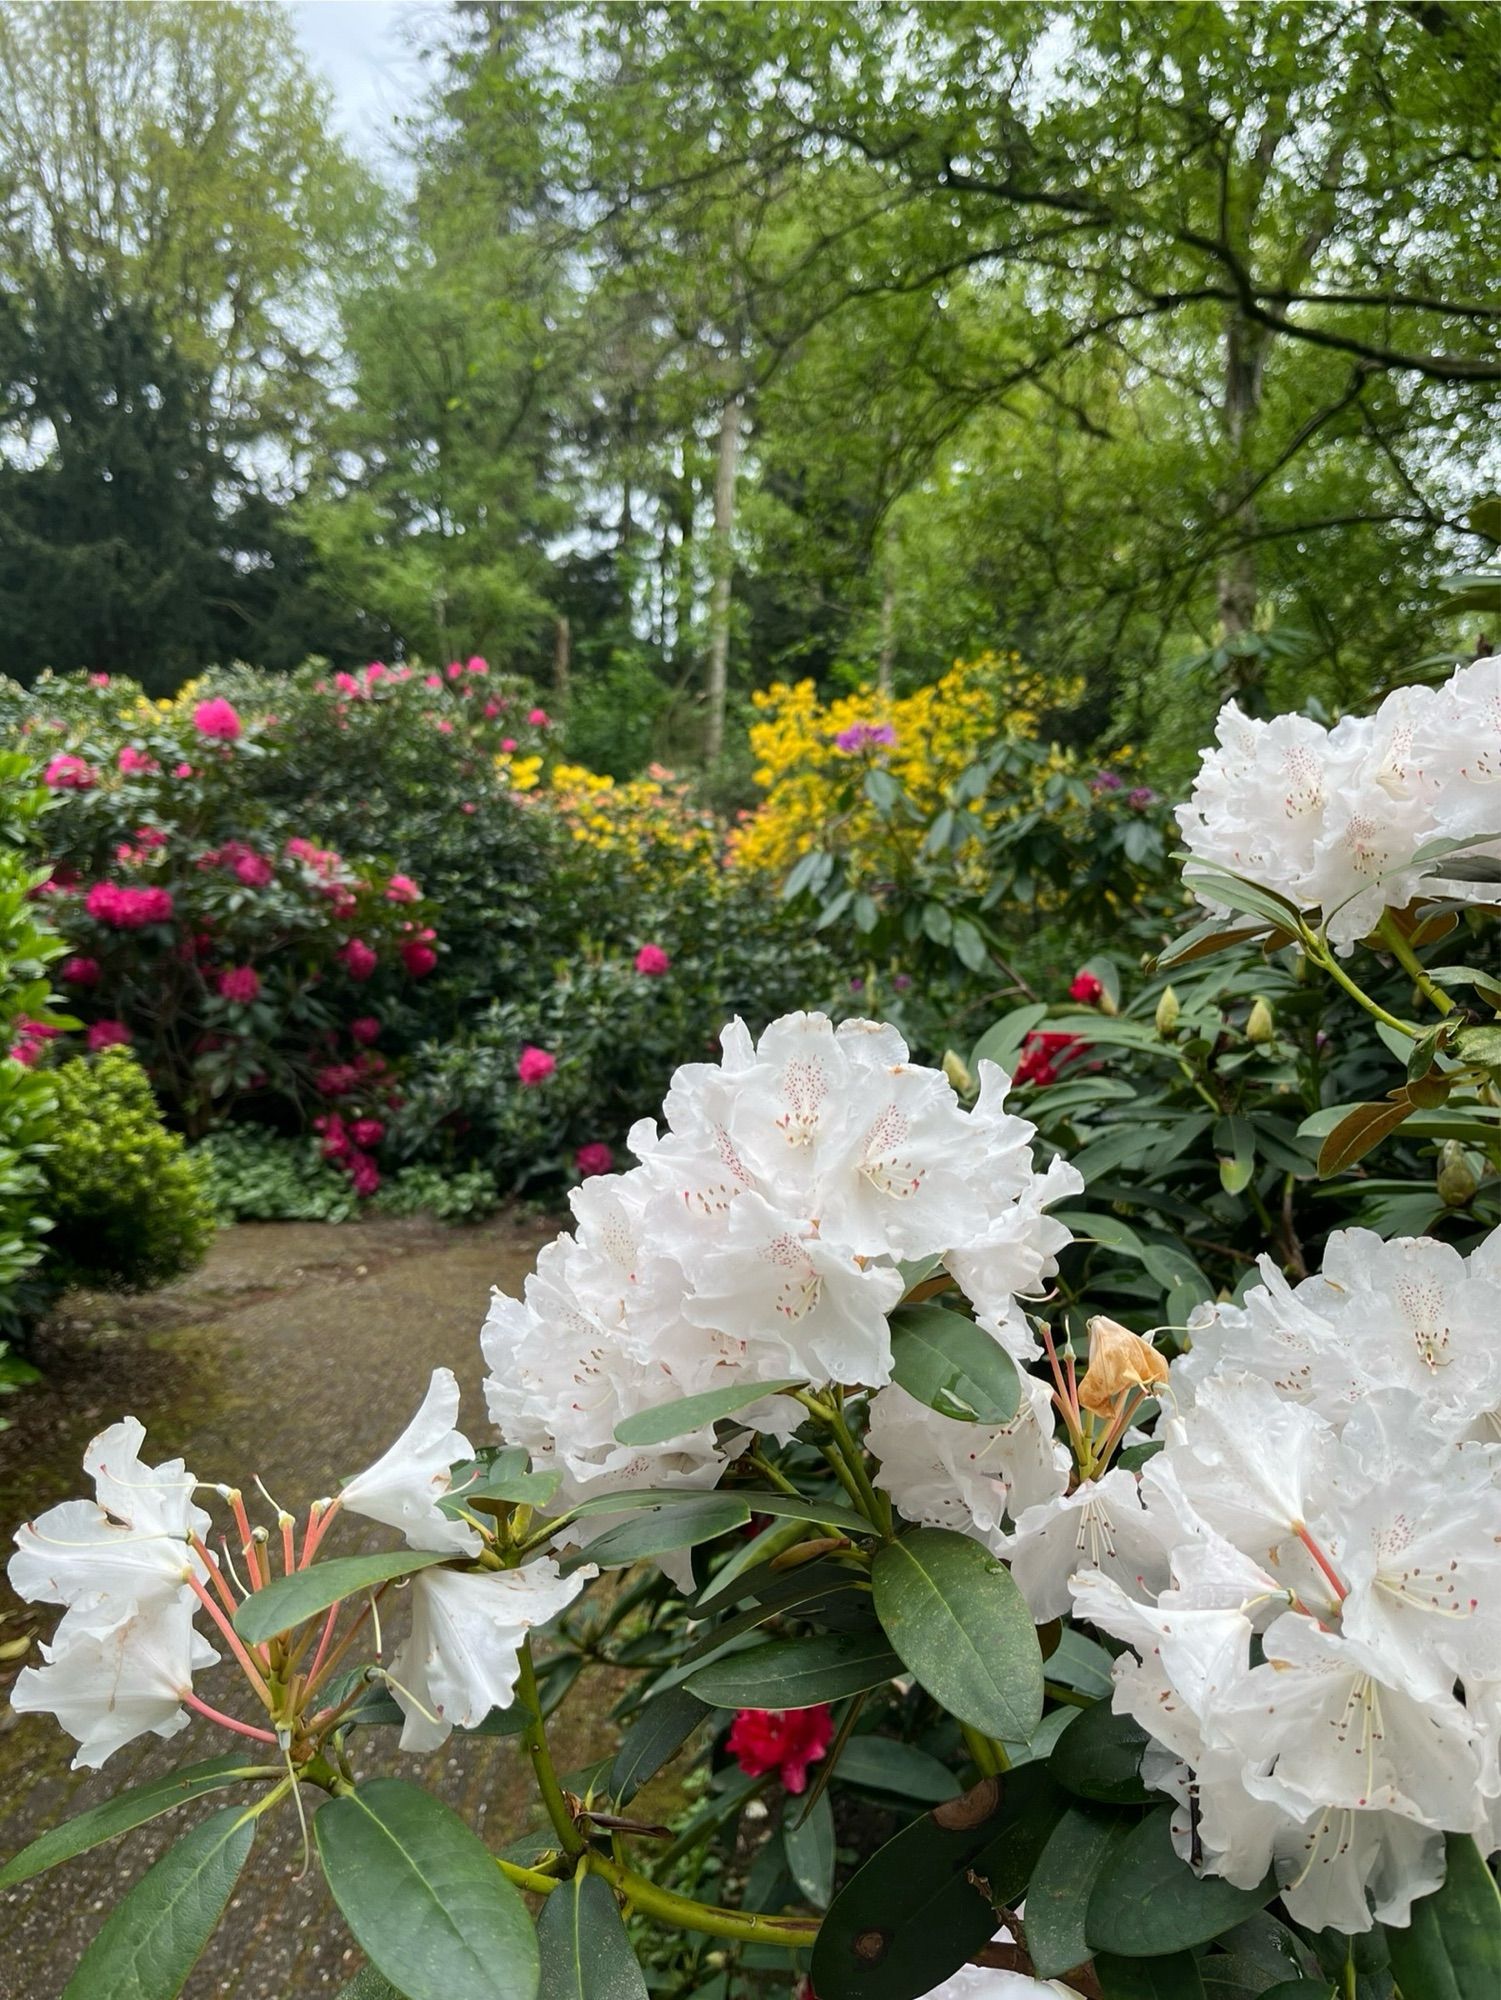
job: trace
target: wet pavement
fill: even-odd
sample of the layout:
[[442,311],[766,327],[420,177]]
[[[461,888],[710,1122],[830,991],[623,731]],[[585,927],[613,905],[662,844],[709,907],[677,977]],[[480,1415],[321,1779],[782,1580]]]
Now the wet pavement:
[[[80,1453],[94,1432],[128,1412],[146,1424],[148,1463],[181,1453],[198,1478],[249,1486],[254,1473],[295,1513],[376,1456],[409,1420],[434,1365],[452,1366],[464,1390],[463,1425],[477,1444],[486,1439],[477,1337],[491,1283],[516,1291],[552,1226],[531,1217],[507,1217],[459,1231],[424,1221],[240,1226],[222,1235],[200,1273],[146,1300],[72,1299],[37,1349],[45,1384],[0,1404],[12,1427],[0,1435],[0,1533],[58,1500],[86,1492]],[[283,2000],[337,1992],[361,1962],[315,1868],[300,1881],[301,1847],[295,1816],[281,1812],[263,1821],[255,1852],[212,1945],[183,1988],[186,1999]],[[194,1817],[188,1808],[82,1856],[0,1898],[0,2000],[55,2000],[109,1907]],[[68,1770],[72,1745],[49,1717],[15,1714],[0,1708],[0,1857],[11,1855],[41,1831],[131,1785],[234,1746],[237,1740],[201,1721],[168,1743],[149,1736],[127,1746],[98,1774]],[[530,1783],[510,1741],[478,1738],[424,1760],[400,1759],[389,1731],[355,1734],[356,1769],[424,1778],[498,1848],[535,1822]],[[577,1687],[553,1726],[561,1768],[578,1768],[609,1746],[603,1715],[614,1689]],[[19,1636],[39,1621],[0,1587],[0,1643]],[[198,1680],[204,1699],[234,1708],[236,1676],[221,1666]],[[333,1554],[358,1548],[364,1534],[344,1523],[326,1545]],[[242,1795],[215,1794],[210,1808]],[[45,1607],[43,1637],[56,1620]]]

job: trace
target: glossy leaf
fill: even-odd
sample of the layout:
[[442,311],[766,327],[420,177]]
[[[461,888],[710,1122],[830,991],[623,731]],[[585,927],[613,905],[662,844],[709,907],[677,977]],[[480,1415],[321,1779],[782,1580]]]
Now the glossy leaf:
[[871,1569],[876,1612],[893,1647],[924,1689],[958,1720],[997,1738],[1027,1739],[1041,1718],[1043,1703],[1042,1657],[1030,1611],[1005,1566],[978,1542],[947,1529],[919,1528],[880,1548]]
[[[626,1932],[614,1894],[602,1877],[584,1872],[563,1883],[547,1897],[536,1925],[541,1965],[537,2000],[647,2000],[647,1985]],[[498,1996],[508,1990],[498,1985],[491,1990]]]
[[1096,1880],[1111,1851],[1129,1833],[1132,1822],[1127,1816],[1072,1805],[1055,1826],[1029,1883],[1026,1900],[1026,1941],[1039,1978],[1058,1977],[1086,1961],[1091,1954],[1086,1934],[1086,1910]]
[[1113,1804],[1142,1804],[1158,1798],[1140,1779],[1140,1763],[1149,1738],[1132,1717],[1115,1714],[1106,1700],[1079,1711],[1063,1731],[1049,1759],[1053,1775],[1064,1788],[1078,1797]]
[[1392,1969],[1405,2000],[1494,2000],[1501,1991],[1501,1892],[1473,1837],[1450,1834],[1446,1838],[1446,1876],[1438,1890],[1414,1904],[1409,1927],[1388,1927],[1386,1937]]
[[63,2000],[174,2000],[204,1949],[231,1896],[252,1847],[256,1822],[238,1807],[226,1807],[204,1819],[170,1849],[134,1884],[97,1932],[64,1991]]
[[843,1781],[925,1804],[937,1804],[958,1796],[961,1787],[951,1771],[936,1758],[901,1740],[868,1734],[850,1737],[839,1759],[838,1776]]
[[645,1511],[605,1531],[563,1564],[565,1572],[589,1563],[603,1568],[622,1567],[656,1556],[703,1543],[746,1524],[750,1517],[746,1503],[719,1495],[708,1495]]
[[1254,1889],[1242,1890],[1214,1875],[1199,1876],[1176,1854],[1171,1838],[1172,1807],[1165,1806],[1150,1813],[1110,1855],[1091,1892],[1086,1919],[1087,1934],[1093,1949],[1129,1958],[1150,1958],[1178,1953],[1219,1936],[1260,1908],[1276,1893],[1271,1877]]
[[1327,1179],[1356,1163],[1400,1126],[1417,1108],[1404,1092],[1394,1101],[1373,1102],[1357,1106],[1324,1139],[1318,1158],[1318,1174],[1321,1179]]
[[647,1781],[671,1761],[710,1711],[707,1704],[683,1687],[669,1689],[648,1702],[624,1736],[611,1766],[609,1792],[621,1805],[629,1802]]
[[1005,1349],[971,1318],[933,1303],[900,1308],[891,1318],[892,1378],[918,1401],[949,1418],[998,1425],[1009,1422],[1016,1413],[1021,1393],[1017,1366]]
[[1201,1962],[1186,1952],[1172,1956],[1131,1959],[1099,1954],[1094,1958],[1094,1971],[1104,2000],[1206,2000],[1206,1991],[1201,1974]]
[[377,1969],[409,2000],[493,2000],[497,1991],[519,2000],[534,2000],[539,1978],[537,1943],[525,1906],[484,1845],[457,1814],[431,1794],[400,1779],[378,1778],[322,1806],[314,1818],[314,1833],[330,1889],[355,1938]]
[[832,1811],[827,1791],[818,1796],[805,1816],[801,1816],[798,1800],[789,1799],[783,1822],[783,1843],[788,1868],[799,1890],[816,1910],[826,1909],[832,1892],[835,1861],[835,1838]]
[[717,1707],[783,1710],[811,1707],[880,1686],[902,1671],[902,1662],[878,1632],[820,1634],[813,1637],[775,1640],[705,1665],[688,1679],[686,1686],[701,1699]]
[[1065,1800],[1039,1765],[998,1778],[987,1778],[969,1792],[920,1816],[871,1857],[835,1898],[819,1932],[812,1959],[812,1982],[821,2000],[912,2000],[942,1983],[990,1940],[997,1926],[996,1906],[1019,1901]]
[[536,1471],[528,1469],[528,1454],[520,1447],[509,1447],[483,1458],[453,1468],[453,1489],[438,1502],[440,1510],[455,1517],[465,1511],[492,1511],[496,1504],[518,1504],[542,1508],[553,1498],[562,1482],[562,1472],[552,1467]]
[[186,1767],[120,1793],[104,1803],[46,1831],[0,1869],[0,1889],[9,1888],[215,1790],[267,1776],[281,1776],[280,1768],[258,1765],[255,1755],[232,1753]]
[[374,1967],[366,1966],[344,1987],[340,1989],[338,2000],[402,2000],[402,1996]]
[[330,1559],[272,1580],[242,1603],[233,1620],[238,1635],[252,1644],[267,1640],[321,1613],[344,1598],[362,1594],[433,1564],[455,1560],[452,1552],[402,1550],[377,1554]]
[[761,1400],[803,1386],[802,1377],[765,1383],[745,1383],[684,1398],[642,1411],[622,1421],[613,1433],[619,1442],[633,1446],[657,1445],[686,1436]]

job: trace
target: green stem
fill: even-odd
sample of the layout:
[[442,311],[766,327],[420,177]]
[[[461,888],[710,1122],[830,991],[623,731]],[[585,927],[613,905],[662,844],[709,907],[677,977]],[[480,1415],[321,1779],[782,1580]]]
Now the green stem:
[[539,1895],[546,1896],[559,1887],[561,1878],[550,1876],[508,1861],[498,1855],[495,1862],[504,1875],[517,1886]]
[[662,1888],[596,1851],[590,1854],[590,1869],[610,1882],[622,1894],[628,1896],[636,1911],[666,1925],[743,1942],[768,1944],[791,1950],[811,1948],[819,1927],[819,1919],[781,1919],[705,1905]]
[[820,1444],[819,1450],[835,1474],[846,1494],[856,1509],[862,1513],[868,1513],[863,1496],[839,1450],[832,1444]]
[[747,1453],[748,1462],[776,1489],[792,1497],[799,1499],[803,1497],[796,1485],[759,1453]]
[[519,1698],[532,1717],[524,1736],[542,1799],[553,1827],[565,1852],[573,1856],[581,1854],[587,1845],[569,1810],[550,1755],[529,1640],[524,1641],[519,1651],[517,1689]]
[[887,1540],[892,1536],[892,1514],[889,1499],[877,1494],[866,1468],[864,1455],[848,1427],[841,1407],[836,1406],[833,1427],[836,1441],[859,1491],[861,1509]]
[[995,1761],[990,1739],[969,1724],[961,1724],[961,1731],[972,1760],[982,1777],[997,1775],[999,1768]]
[[1422,1030],[1414,1024],[1396,1017],[1369,996],[1342,967],[1333,953],[1314,931],[1303,925],[1301,932],[1301,940],[1308,955],[1351,997],[1369,1014],[1414,1041],[1421,1039]]
[[1409,941],[1396,921],[1391,910],[1387,909],[1383,913],[1378,929],[1380,937],[1426,999],[1442,1014],[1454,1013],[1456,1002],[1433,982]]

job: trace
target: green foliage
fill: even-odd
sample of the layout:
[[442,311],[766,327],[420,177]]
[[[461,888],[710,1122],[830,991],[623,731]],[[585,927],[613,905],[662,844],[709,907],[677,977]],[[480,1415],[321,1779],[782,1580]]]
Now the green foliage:
[[[362,1209],[347,1176],[329,1164],[315,1138],[294,1139],[259,1126],[239,1123],[209,1134],[192,1149],[192,1156],[202,1166],[206,1191],[221,1225],[241,1221],[346,1221]],[[494,1210],[499,1198],[493,1178],[481,1168],[453,1172],[415,1164],[386,1177],[369,1205],[380,1213],[401,1216],[427,1214],[444,1221],[463,1222],[481,1219]]]
[[68,1283],[131,1291],[163,1285],[200,1263],[215,1233],[214,1212],[201,1177],[181,1138],[165,1129],[146,1074],[131,1051],[117,1047],[92,1058],[72,1058],[50,1072],[57,1098],[56,1122],[46,1166],[48,1201],[56,1223],[50,1246],[59,1276]]

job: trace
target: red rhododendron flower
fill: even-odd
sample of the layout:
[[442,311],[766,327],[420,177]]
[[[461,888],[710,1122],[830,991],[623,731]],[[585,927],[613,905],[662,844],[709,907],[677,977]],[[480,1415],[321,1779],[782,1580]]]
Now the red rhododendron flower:
[[1060,1032],[1033,1032],[1026,1037],[1013,1079],[1014,1084],[1049,1085],[1057,1081],[1060,1069],[1086,1052],[1089,1046],[1082,1037]]
[[425,977],[437,967],[438,955],[424,938],[417,938],[403,943],[398,950],[405,968],[410,977],[417,979]]
[[533,1045],[525,1045],[516,1065],[516,1072],[519,1080],[524,1087],[532,1087],[540,1084],[553,1076],[557,1068],[556,1058],[551,1054]]
[[670,969],[671,961],[669,955],[660,947],[654,944],[646,944],[639,949],[635,957],[634,964],[637,972],[648,977],[662,976]]
[[246,1005],[256,1001],[261,991],[261,981],[254,967],[229,967],[217,975],[216,984],[220,996],[234,1004]]
[[225,697],[215,697],[198,704],[194,711],[194,724],[199,733],[207,738],[229,741],[237,740],[242,730],[241,719],[232,704]]
[[1098,1001],[1104,991],[1102,981],[1094,974],[1087,970],[1081,970],[1076,974],[1069,987],[1070,998],[1077,1002],[1091,1005]]
[[385,1126],[381,1120],[373,1118],[363,1118],[355,1120],[350,1129],[355,1143],[362,1148],[371,1149],[379,1145],[385,1136]]
[[385,899],[393,903],[402,904],[412,903],[420,900],[421,892],[414,880],[408,876],[399,873],[392,876],[385,891]]
[[92,886],[85,897],[85,908],[96,920],[119,929],[132,929],[170,920],[173,913],[173,898],[170,890],[154,887],[133,887],[102,881]]
[[51,789],[84,791],[93,788],[97,781],[95,772],[85,760],[77,756],[63,753],[56,756],[49,762],[43,773],[43,783]]
[[355,1194],[364,1200],[373,1196],[381,1185],[380,1171],[374,1160],[365,1155],[353,1152],[349,1155],[349,1171]]
[[359,938],[349,939],[336,955],[344,965],[351,979],[361,983],[372,975],[378,965],[378,955],[366,942]]
[[120,749],[117,759],[118,770],[127,775],[157,773],[160,769],[160,764],[154,758],[131,745],[125,745]]
[[748,1709],[738,1712],[727,1738],[727,1747],[747,1776],[759,1777],[776,1770],[787,1792],[798,1795],[806,1789],[808,1765],[824,1758],[833,1736],[832,1710],[826,1703],[812,1708],[782,1712]]
[[101,970],[98,960],[88,956],[76,956],[66,959],[60,969],[60,977],[66,983],[87,988],[97,984],[101,975]]
[[350,1034],[358,1044],[367,1045],[374,1043],[379,1037],[381,1030],[381,1023],[376,1017],[366,1016],[357,1018],[350,1023]]
[[584,1143],[577,1150],[574,1157],[576,1168],[582,1179],[609,1173],[614,1165],[613,1153],[609,1145],[601,1141]]
[[90,1025],[87,1031],[87,1045],[90,1052],[96,1053],[111,1047],[129,1045],[134,1039],[126,1024],[117,1020],[100,1020]]

